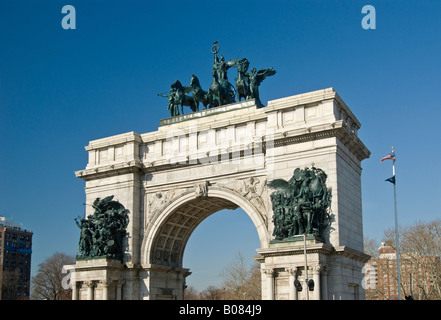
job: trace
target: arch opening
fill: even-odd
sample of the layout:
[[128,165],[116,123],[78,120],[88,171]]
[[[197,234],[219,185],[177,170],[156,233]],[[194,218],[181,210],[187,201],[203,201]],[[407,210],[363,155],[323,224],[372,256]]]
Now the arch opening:
[[211,189],[206,196],[201,197],[197,197],[193,194],[187,194],[165,208],[155,222],[155,227],[153,231],[150,235],[150,240],[146,239],[145,250],[147,260],[149,264],[166,266],[174,268],[183,268],[183,256],[186,245],[191,235],[198,225],[208,217],[216,212],[226,209],[234,210],[240,207],[251,219],[256,229],[259,239],[261,248],[267,247],[269,240],[266,222],[264,216],[252,205],[247,200],[240,196],[223,190],[217,190]]
[[259,243],[258,235],[251,220],[247,214],[240,208],[233,210],[224,209],[213,214],[200,223],[193,232],[188,241],[185,250],[183,260],[184,266],[190,270],[191,274],[186,279],[186,286],[192,288],[188,293],[200,293],[210,288],[216,288],[223,289],[226,281],[229,275],[228,271],[232,264],[239,263],[239,256],[241,258],[240,262],[245,262],[244,266],[251,269],[256,262],[253,257],[257,254]]
[[257,232],[260,248],[268,248],[270,240],[266,215],[266,208],[261,206],[259,208],[240,194],[222,187],[211,186],[203,196],[189,190],[171,201],[161,209],[159,213],[150,220],[143,240],[141,261],[145,271],[144,287],[142,295],[151,299],[175,299],[182,300],[184,296],[185,278],[192,273],[183,266],[184,252],[188,241],[193,232],[206,218],[219,211],[226,209],[234,210],[240,207],[251,220]]
[[154,264],[182,268],[184,251],[187,243],[191,235],[198,225],[208,217],[217,212],[224,209],[228,209],[233,210],[239,207],[235,203],[225,199],[211,197],[195,198],[187,202],[176,209],[162,224],[153,243],[151,261]]

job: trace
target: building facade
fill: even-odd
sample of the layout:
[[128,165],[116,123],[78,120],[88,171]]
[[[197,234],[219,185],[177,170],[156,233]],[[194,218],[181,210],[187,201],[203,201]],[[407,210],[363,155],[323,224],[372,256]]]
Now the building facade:
[[29,300],[30,292],[31,259],[32,249],[32,231],[26,230],[19,224],[7,221],[5,217],[0,217],[0,300]]
[[[421,300],[432,299],[436,290],[437,283],[436,279],[439,273],[440,267],[440,258],[416,255],[402,254],[400,258],[401,297],[407,299],[416,299]],[[366,300],[398,300],[397,265],[396,250],[386,242],[382,242],[378,250],[379,255],[377,259],[370,259],[365,267],[366,275]]]
[[[365,299],[365,293],[361,285],[363,267],[370,257],[363,253],[363,235],[361,189],[361,161],[369,157],[370,152],[356,135],[361,124],[332,87],[270,101],[266,107],[258,108],[253,99],[161,120],[157,131],[141,134],[131,132],[91,141],[86,148],[89,160],[86,168],[76,172],[76,176],[86,181],[85,217],[93,216],[96,209],[92,206],[97,200],[112,196],[130,212],[126,238],[122,241],[124,252],[122,261],[97,256],[92,259],[77,259],[76,264],[64,267],[71,272],[72,294],[74,300],[92,300],[183,299],[186,278],[192,274],[184,265],[183,258],[188,239],[201,222],[219,210],[242,208],[254,224],[260,241],[255,258],[260,264],[262,299],[281,300],[287,299],[296,300]],[[332,198],[327,224],[319,237],[310,232],[307,237],[293,233],[291,238],[274,239],[275,229],[271,181],[290,181],[298,171],[313,167],[326,173],[326,187],[332,190]],[[305,284],[308,279],[315,282],[313,293],[306,290]],[[295,280],[304,283],[302,292],[294,284]],[[284,203],[283,212],[288,212],[289,204]],[[311,222],[314,216],[310,214],[305,218]]]

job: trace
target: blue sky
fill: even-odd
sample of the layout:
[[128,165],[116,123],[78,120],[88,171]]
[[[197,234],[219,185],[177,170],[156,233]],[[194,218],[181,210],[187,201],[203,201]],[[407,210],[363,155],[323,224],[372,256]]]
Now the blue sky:
[[[440,0],[396,1],[319,0],[299,1],[131,1],[63,0],[29,1],[18,0],[0,2],[0,201],[0,213],[34,231],[32,270],[56,251],[76,254],[79,232],[73,219],[84,212],[84,182],[74,176],[74,171],[85,168],[88,158],[84,147],[91,140],[131,131],[142,133],[158,130],[159,120],[169,116],[164,98],[158,97],[157,93],[167,91],[175,79],[187,84],[194,72],[205,89],[210,83],[212,56],[210,49],[214,40],[220,43],[222,54],[228,59],[246,57],[255,68],[275,67],[277,74],[262,83],[260,91],[262,102],[333,86],[363,125],[358,134],[371,152],[371,157],[362,162],[363,221],[365,235],[380,240],[384,230],[394,226],[392,184],[383,181],[392,175],[391,162],[379,162],[395,146],[398,159],[396,163],[399,223],[406,226],[419,219],[427,221],[441,216],[441,174],[439,170],[441,109],[439,94],[441,90],[441,4]],[[218,284],[218,272],[231,261],[238,251],[251,257],[259,245],[256,231],[243,210],[219,212],[207,219],[196,229],[187,246],[184,262],[194,272],[188,281],[201,290],[210,284]],[[361,25],[363,6],[370,4],[376,8],[376,30],[364,30]],[[61,26],[63,5],[73,5],[76,10],[76,30],[64,30]]]

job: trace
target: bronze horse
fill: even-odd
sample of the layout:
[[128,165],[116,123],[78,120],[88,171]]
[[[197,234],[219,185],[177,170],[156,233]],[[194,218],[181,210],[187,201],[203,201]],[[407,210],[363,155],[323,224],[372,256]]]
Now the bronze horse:
[[211,101],[210,108],[219,106],[231,103],[233,103],[235,95],[234,93],[235,89],[233,85],[226,80],[222,79],[220,81],[216,70],[214,68],[212,72],[213,78],[212,83],[207,93],[211,96]]
[[191,88],[182,86],[182,85],[179,80],[176,80],[171,86],[171,88],[175,90],[175,94],[174,96],[173,103],[176,105],[181,105],[181,110],[182,114],[184,114],[183,107],[185,106],[189,106],[193,112],[198,111],[198,107],[193,97],[192,97],[186,94],[190,92],[191,92]]
[[192,89],[193,98],[196,105],[196,110],[200,109],[199,108],[199,102],[200,102],[204,105],[204,109],[208,109],[207,108],[211,103],[211,98],[210,94],[206,91],[203,90],[200,84],[199,80],[197,76],[193,74],[191,78],[190,85]]
[[249,65],[249,61],[245,58],[242,59],[237,61],[235,65],[237,69],[238,74],[236,79],[236,87],[238,99],[238,101],[241,101],[241,98],[247,99],[250,95],[250,93],[249,88],[247,83],[248,79],[246,75],[246,73],[248,70]]

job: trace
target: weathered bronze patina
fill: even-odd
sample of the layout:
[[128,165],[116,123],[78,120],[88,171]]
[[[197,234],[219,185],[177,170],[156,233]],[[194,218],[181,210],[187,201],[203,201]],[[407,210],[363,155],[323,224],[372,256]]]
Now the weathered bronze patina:
[[[246,58],[240,59],[235,59],[226,61],[222,55],[218,58],[219,44],[215,41],[210,51],[214,54],[212,73],[212,82],[208,91],[204,91],[197,76],[193,74],[190,81],[190,86],[183,86],[178,79],[170,86],[170,93],[160,93],[157,95],[168,98],[169,103],[167,108],[170,112],[171,117],[180,116],[179,107],[181,105],[181,114],[184,114],[184,106],[188,106],[194,112],[199,110],[199,103],[202,103],[205,109],[216,107],[236,102],[236,95],[239,102],[243,98],[246,100],[254,99],[258,108],[263,107],[259,94],[259,86],[266,77],[274,75],[276,72],[273,68],[269,68],[258,70],[254,67],[248,73],[249,62]],[[229,82],[227,71],[233,67],[237,67],[236,87]]]
[[331,203],[331,189],[326,187],[326,182],[327,176],[323,170],[314,167],[302,169],[297,168],[289,182],[282,179],[276,179],[268,183],[269,187],[277,190],[270,195],[272,204],[274,228],[273,234],[277,240],[281,240],[304,234],[311,234],[315,236],[323,237],[323,230],[329,225],[330,219],[328,211]]
[[125,209],[123,205],[117,201],[113,201],[113,196],[109,196],[103,199],[98,198],[93,202],[92,207],[96,210],[93,214],[84,219],[78,218],[75,219],[76,224],[81,230],[79,245],[79,253],[78,258],[93,258],[102,257],[118,259],[122,259],[123,253],[123,239],[126,235],[126,230],[129,220],[128,215],[129,211]]

